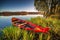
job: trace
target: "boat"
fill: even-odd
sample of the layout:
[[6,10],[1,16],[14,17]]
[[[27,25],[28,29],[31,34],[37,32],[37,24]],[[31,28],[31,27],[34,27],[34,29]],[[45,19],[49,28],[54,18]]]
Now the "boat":
[[28,31],[32,31],[37,33],[41,32],[44,33],[48,33],[48,32],[50,28],[48,27],[43,28],[43,27],[35,24],[26,20],[24,20],[17,18],[14,17],[10,20],[12,20],[12,25],[13,25],[20,28],[21,29],[27,30]]

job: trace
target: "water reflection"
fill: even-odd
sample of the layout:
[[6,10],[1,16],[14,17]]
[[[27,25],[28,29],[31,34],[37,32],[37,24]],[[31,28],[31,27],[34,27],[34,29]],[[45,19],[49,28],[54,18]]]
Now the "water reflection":
[[19,18],[24,20],[29,19],[32,17],[37,17],[38,16],[43,17],[43,15],[23,15],[25,16],[19,15],[21,16],[0,16],[0,29],[5,27],[8,26],[12,25],[11,22],[11,18],[14,17]]

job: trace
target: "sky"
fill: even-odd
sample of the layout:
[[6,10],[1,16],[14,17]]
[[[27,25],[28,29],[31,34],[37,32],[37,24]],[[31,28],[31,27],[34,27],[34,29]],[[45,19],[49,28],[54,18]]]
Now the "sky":
[[23,11],[32,12],[36,12],[37,11],[34,6],[34,0],[0,0],[0,12],[7,12],[5,11],[9,12],[7,11],[12,12],[18,12]]

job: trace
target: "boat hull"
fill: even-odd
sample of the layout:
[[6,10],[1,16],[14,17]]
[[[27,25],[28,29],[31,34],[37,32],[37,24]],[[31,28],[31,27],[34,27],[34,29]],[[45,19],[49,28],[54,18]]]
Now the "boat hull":
[[13,25],[20,28],[21,29],[28,30],[29,31],[38,32],[47,33],[48,32],[50,28],[49,27],[43,28],[44,27],[31,23],[33,22],[28,22],[28,21],[16,18],[12,18],[12,25]]

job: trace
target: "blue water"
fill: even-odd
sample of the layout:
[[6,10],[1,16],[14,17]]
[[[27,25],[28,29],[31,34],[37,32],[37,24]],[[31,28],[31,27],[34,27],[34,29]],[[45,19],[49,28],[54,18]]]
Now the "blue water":
[[11,25],[12,25],[11,20],[12,17],[20,18],[21,19],[26,20],[31,18],[32,17],[36,17],[41,15],[30,15],[20,16],[22,15],[18,16],[0,16],[0,29],[6,27],[7,27]]

